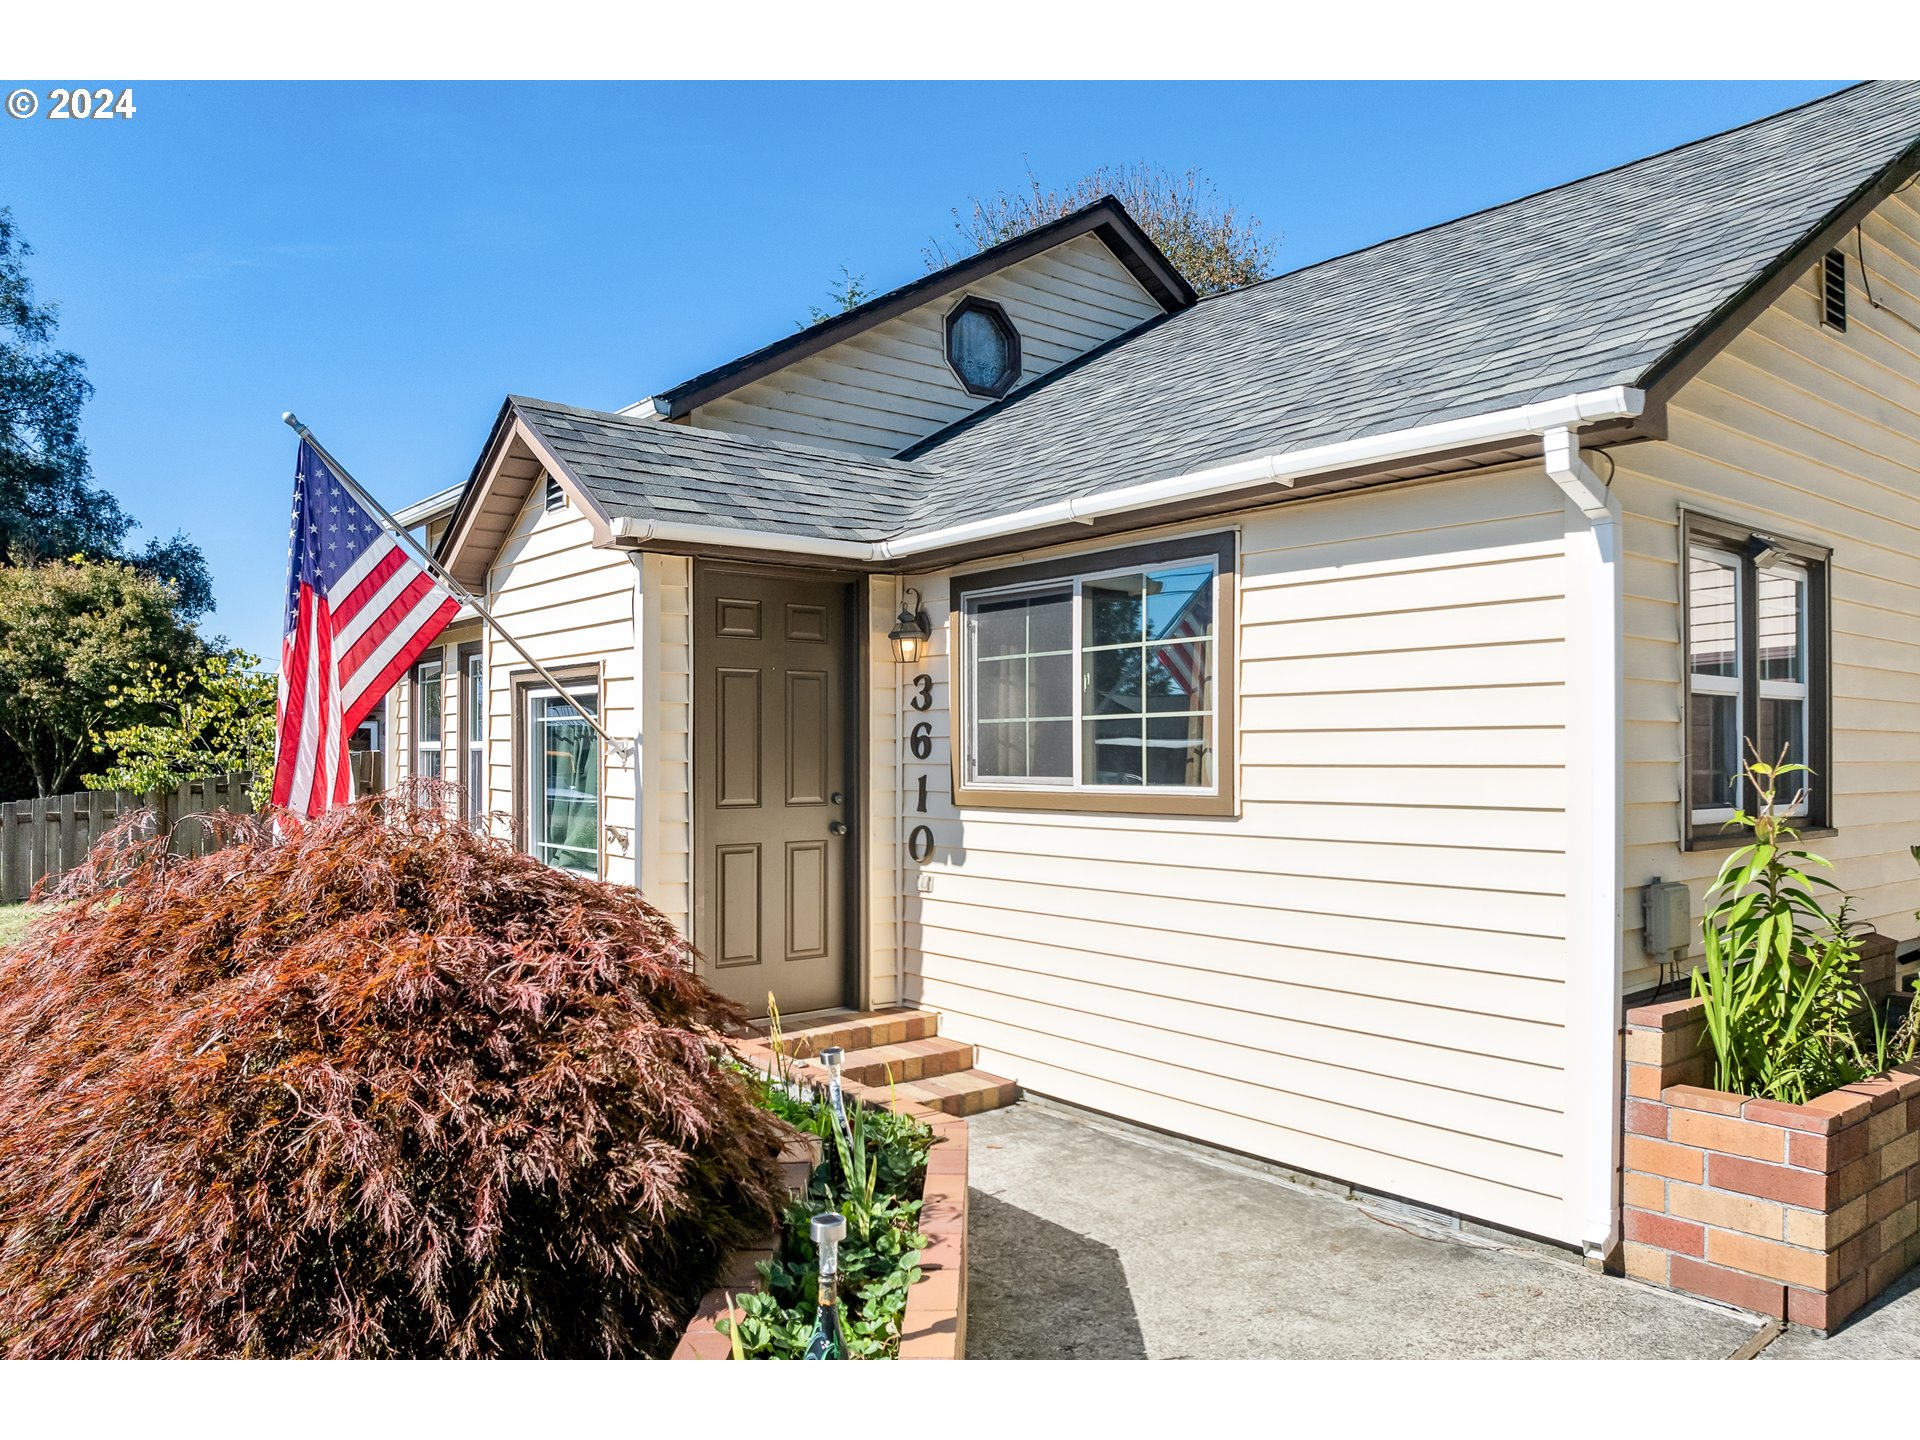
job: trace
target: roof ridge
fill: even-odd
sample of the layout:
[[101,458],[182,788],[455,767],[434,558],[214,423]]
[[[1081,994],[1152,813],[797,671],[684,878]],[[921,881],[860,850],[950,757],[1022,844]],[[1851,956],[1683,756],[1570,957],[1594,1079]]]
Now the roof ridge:
[[1456,225],[1642,165],[1761,126],[1883,82],[1870,80],[1855,82],[1828,93],[1772,113],[1526,193],[1370,243],[1232,289],[1200,296],[1197,305],[1227,299],[1407,240]]

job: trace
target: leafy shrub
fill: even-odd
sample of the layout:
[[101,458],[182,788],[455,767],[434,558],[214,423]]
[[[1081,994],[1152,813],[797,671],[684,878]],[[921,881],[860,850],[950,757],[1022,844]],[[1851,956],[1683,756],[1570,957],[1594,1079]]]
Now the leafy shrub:
[[551,870],[448,819],[444,795],[425,793],[339,811],[275,841],[257,821],[230,821],[232,845],[198,859],[173,858],[123,828],[61,886],[68,903],[0,958],[0,1350],[15,1356],[590,1356],[659,1353],[669,1347],[725,1253],[765,1233],[782,1204],[775,1160],[786,1130],[724,1055],[713,1029],[741,1017],[688,972],[686,943],[637,894]]
[[[1836,882],[1818,872],[1830,863],[1804,847],[1782,811],[1779,788],[1806,767],[1754,760],[1745,770],[1759,801],[1756,814],[1737,813],[1734,823],[1750,828],[1753,841],[1729,854],[1708,894],[1708,909],[1703,919],[1704,963],[1692,976],[1692,994],[1705,1001],[1706,1035],[1715,1057],[1715,1085],[1722,1090],[1798,1103],[1874,1074],[1887,1064],[1888,1044],[1883,1025],[1857,981],[1858,953],[1844,897],[1829,909],[1819,892],[1840,893]],[[1861,1030],[1871,1026],[1875,1042],[1871,1053],[1862,1045]]]
[[759,1079],[765,1104],[793,1125],[821,1136],[824,1157],[810,1178],[807,1193],[784,1210],[776,1257],[758,1267],[764,1289],[734,1298],[742,1314],[738,1324],[723,1318],[716,1327],[730,1335],[739,1358],[793,1359],[802,1357],[812,1332],[818,1289],[818,1252],[809,1230],[812,1216],[828,1209],[846,1216],[848,1230],[838,1250],[842,1332],[851,1359],[878,1359],[897,1353],[908,1290],[920,1277],[918,1253],[927,1243],[918,1226],[927,1157],[935,1138],[927,1126],[896,1110],[849,1104],[845,1134],[834,1124],[826,1094],[797,1081],[781,1050],[777,1008],[774,1014],[775,1072]]

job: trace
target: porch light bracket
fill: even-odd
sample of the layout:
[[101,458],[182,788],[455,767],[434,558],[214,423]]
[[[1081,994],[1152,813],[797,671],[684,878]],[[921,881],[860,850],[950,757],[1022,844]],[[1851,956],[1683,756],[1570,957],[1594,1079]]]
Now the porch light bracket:
[[888,636],[896,663],[914,665],[924,659],[931,634],[931,625],[917,588],[907,587],[903,594],[903,603]]
[[1772,569],[1794,557],[1783,543],[1763,534],[1755,534],[1749,541],[1746,548],[1748,557],[1754,562],[1756,569],[1764,571]]

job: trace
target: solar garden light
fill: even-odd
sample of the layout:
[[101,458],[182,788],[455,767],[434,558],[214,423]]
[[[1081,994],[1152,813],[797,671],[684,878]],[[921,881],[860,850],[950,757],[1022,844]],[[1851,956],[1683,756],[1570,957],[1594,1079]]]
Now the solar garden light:
[[846,1353],[837,1304],[838,1248],[846,1233],[847,1225],[842,1214],[828,1211],[817,1214],[811,1219],[811,1235],[818,1250],[818,1286],[816,1316],[812,1333],[802,1358],[808,1360],[845,1359]]

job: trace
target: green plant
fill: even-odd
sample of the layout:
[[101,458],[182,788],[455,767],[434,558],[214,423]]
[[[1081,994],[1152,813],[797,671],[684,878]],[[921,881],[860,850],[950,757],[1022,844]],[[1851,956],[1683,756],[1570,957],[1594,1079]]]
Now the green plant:
[[191,627],[182,622],[173,590],[119,562],[96,562],[77,558],[29,566],[0,565],[0,728],[23,756],[41,798],[57,795],[103,747],[102,730],[111,717],[126,725],[151,717],[125,707],[110,711],[108,702],[158,666],[177,672],[190,668],[205,648]]
[[276,680],[261,669],[259,658],[242,651],[209,654],[190,670],[174,670],[154,662],[127,686],[113,686],[104,707],[115,716],[150,716],[107,730],[103,740],[114,751],[115,763],[103,773],[82,777],[90,789],[122,789],[143,793],[173,789],[184,782],[236,771],[251,771],[250,797],[256,810],[264,810],[270,797],[276,737]]
[[764,1105],[773,1113],[837,1149],[847,1181],[836,1190],[832,1165],[823,1159],[810,1176],[807,1192],[783,1211],[777,1256],[759,1267],[762,1289],[733,1299],[740,1321],[720,1320],[716,1327],[729,1336],[736,1358],[800,1358],[811,1334],[816,1297],[818,1256],[809,1228],[814,1214],[833,1209],[847,1217],[848,1232],[839,1249],[843,1333],[851,1358],[885,1358],[896,1352],[908,1290],[919,1277],[919,1254],[926,1242],[918,1229],[919,1197],[934,1136],[927,1127],[891,1106],[850,1105],[845,1134],[834,1124],[827,1096],[807,1083],[788,1054],[777,1009],[770,1005],[769,1041],[774,1063],[767,1074],[757,1076]]
[[[1705,1002],[1707,1040],[1715,1056],[1715,1084],[1719,1089],[1797,1103],[1873,1073],[1876,1067],[1863,1050],[1855,1026],[1878,1018],[1857,983],[1858,949],[1844,896],[1831,910],[1818,892],[1840,893],[1836,881],[1816,872],[1831,864],[1802,845],[1787,816],[1799,798],[1782,804],[1779,788],[1806,766],[1761,760],[1757,753],[1744,772],[1758,801],[1753,814],[1740,809],[1731,823],[1749,828],[1753,839],[1728,856],[1707,895],[1708,907],[1702,922],[1705,960],[1692,977],[1692,994]],[[1884,1052],[1885,1034],[1876,1033],[1876,1050]]]

